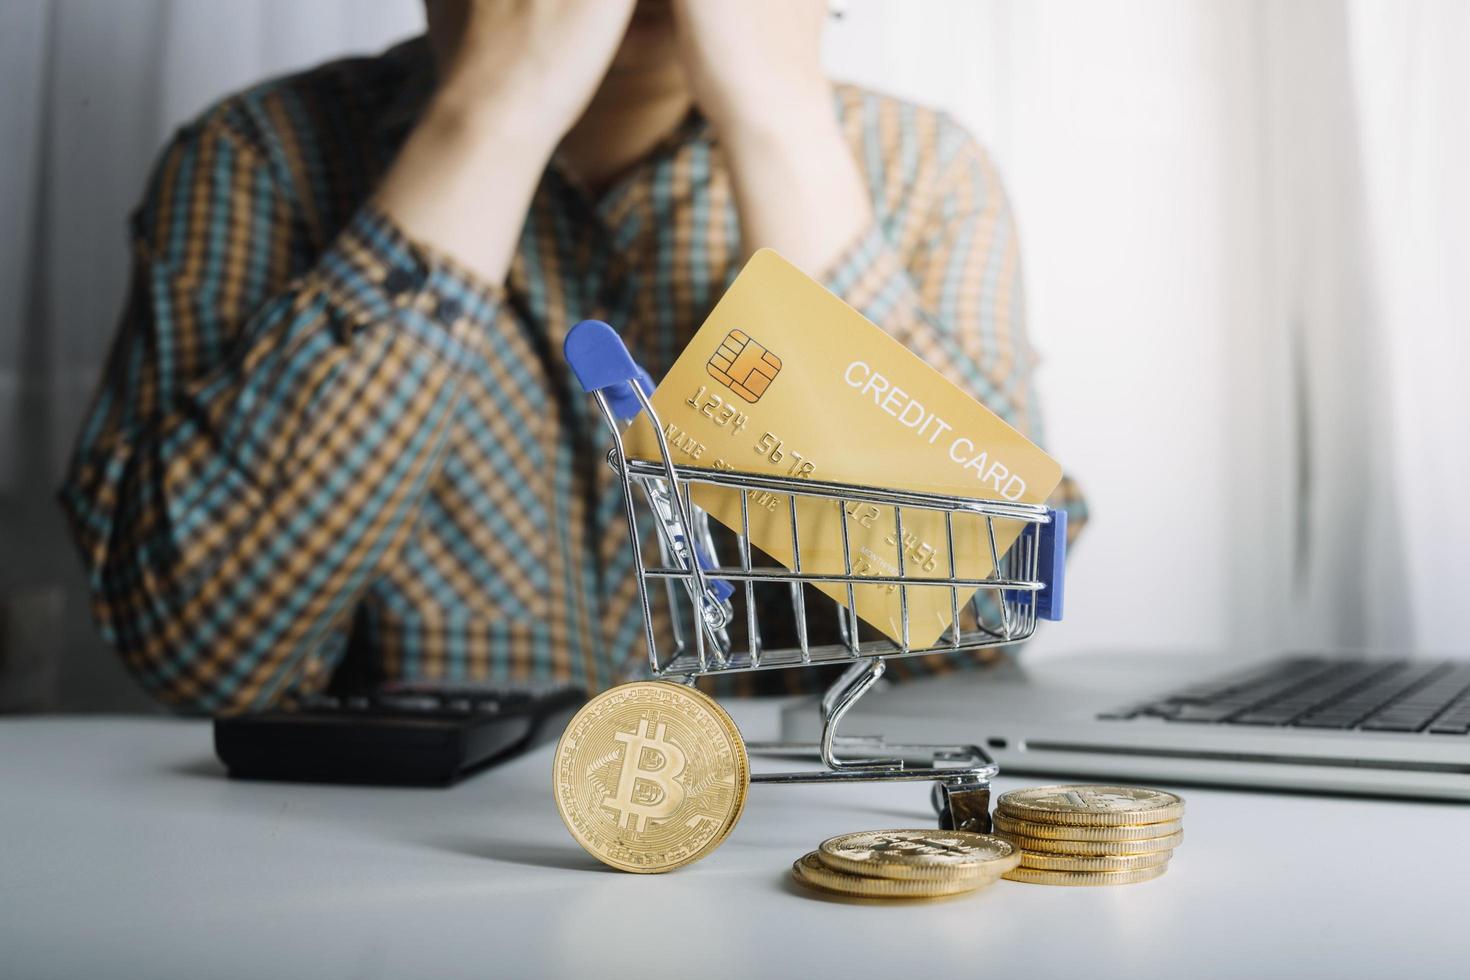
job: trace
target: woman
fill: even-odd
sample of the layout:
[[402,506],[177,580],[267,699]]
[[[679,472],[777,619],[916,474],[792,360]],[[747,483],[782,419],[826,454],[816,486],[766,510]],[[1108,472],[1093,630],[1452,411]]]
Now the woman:
[[970,138],[944,115],[825,80],[817,56],[826,7],[818,0],[520,0],[430,1],[428,39],[265,83],[225,100],[176,135],[132,221],[136,273],[113,356],[62,493],[90,575],[100,627],[150,692],[181,708],[219,713],[260,707],[339,678],[563,679],[599,689],[637,662],[638,617],[632,582],[616,563],[627,547],[600,453],[602,435],[558,355],[565,329],[586,316],[614,322],[655,377],[661,376],[750,251],[767,245],[780,251],[1018,426],[1037,430],[1031,354],[1022,331],[1017,247],[1007,204],[992,166]]

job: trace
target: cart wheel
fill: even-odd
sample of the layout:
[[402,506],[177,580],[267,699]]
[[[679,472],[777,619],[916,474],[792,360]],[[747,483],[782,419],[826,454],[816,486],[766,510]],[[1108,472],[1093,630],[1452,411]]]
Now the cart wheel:
[[937,815],[942,818],[948,809],[946,797],[941,783],[935,781],[931,786],[931,804]]
[[990,792],[988,783],[954,783],[936,782],[934,786],[934,801],[941,829],[957,829],[980,833],[990,833],[992,826],[989,810]]
[[931,785],[931,804],[937,815],[937,822],[939,829],[950,830],[955,829],[952,811],[949,805],[944,785],[938,781]]

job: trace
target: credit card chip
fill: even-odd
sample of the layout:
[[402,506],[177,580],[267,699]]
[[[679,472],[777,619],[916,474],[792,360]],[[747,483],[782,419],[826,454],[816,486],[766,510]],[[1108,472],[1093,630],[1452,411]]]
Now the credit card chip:
[[707,363],[707,372],[750,404],[757,402],[780,371],[782,360],[739,329],[731,329]]

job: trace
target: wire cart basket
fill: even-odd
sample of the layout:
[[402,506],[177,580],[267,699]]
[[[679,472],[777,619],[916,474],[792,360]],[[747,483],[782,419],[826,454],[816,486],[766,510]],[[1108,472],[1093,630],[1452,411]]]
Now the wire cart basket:
[[[823,768],[753,773],[751,782],[785,784],[900,780],[933,782],[932,798],[941,827],[990,832],[990,782],[1000,768],[979,745],[890,744],[880,736],[838,735],[844,714],[881,679],[890,658],[960,652],[1015,643],[1032,636],[1039,619],[1061,619],[1066,513],[1045,506],[675,464],[650,396],[654,386],[610,325],[590,319],[571,328],[564,353],[582,387],[593,397],[614,438],[607,460],[621,482],[651,677],[690,683],[704,675],[837,664],[847,667],[819,701],[822,729],[818,744],[748,742],[751,755],[819,760]],[[856,567],[846,519],[840,520],[842,571],[803,568],[797,499],[817,499],[845,509],[865,505],[892,509],[893,541],[903,542],[905,511],[943,515],[948,573],[930,558],[921,578],[898,546],[896,575]],[[754,494],[786,511],[793,557],[789,568],[752,563],[750,497]],[[704,485],[739,492],[741,525],[736,538],[737,564],[719,562],[707,515],[692,503],[691,490]],[[901,639],[861,636],[853,589],[877,585],[898,589]],[[930,646],[910,644],[909,589],[948,589],[951,608],[950,627]],[[657,462],[628,457],[622,431],[640,412],[647,412],[660,454]],[[795,635],[795,645],[772,650],[762,643],[762,620],[773,613],[774,602],[783,603]],[[976,579],[956,574],[956,545],[966,546],[965,535],[990,558],[990,573]],[[835,585],[846,590],[847,602],[809,601],[804,585]],[[668,600],[670,636],[657,636],[652,595],[661,589]],[[640,515],[651,516],[658,547],[659,564],[646,563],[640,527],[651,523]],[[1005,554],[997,546],[997,521],[1017,522],[1023,529]],[[817,614],[835,617],[835,643],[813,641]],[[961,626],[967,604],[974,618],[973,626]],[[730,627],[743,625],[744,638],[733,641]]]

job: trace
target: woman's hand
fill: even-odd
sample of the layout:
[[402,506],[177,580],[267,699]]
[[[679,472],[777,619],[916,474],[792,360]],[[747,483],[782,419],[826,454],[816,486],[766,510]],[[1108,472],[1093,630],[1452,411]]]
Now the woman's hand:
[[552,149],[583,112],[601,82],[623,38],[634,7],[634,0],[432,0],[427,4],[430,37],[440,69],[441,81],[435,103],[514,127],[517,134],[545,143],[548,152],[538,163],[543,166]]
[[377,203],[412,238],[451,255],[490,284],[502,283],[513,257],[527,208],[546,164],[558,142],[591,101],[626,31],[635,0],[432,0],[428,5],[430,36],[439,65],[438,90],[378,190]]
[[697,105],[717,126],[760,125],[784,115],[816,111],[831,116],[829,85],[820,63],[820,41],[827,14],[826,0],[674,0],[675,22],[685,72]]
[[746,254],[770,246],[813,276],[821,276],[871,222],[872,211],[864,181],[836,119],[829,83],[820,65],[820,42],[827,11],[825,0],[672,0],[681,57],[696,102],[715,127],[732,171]]

